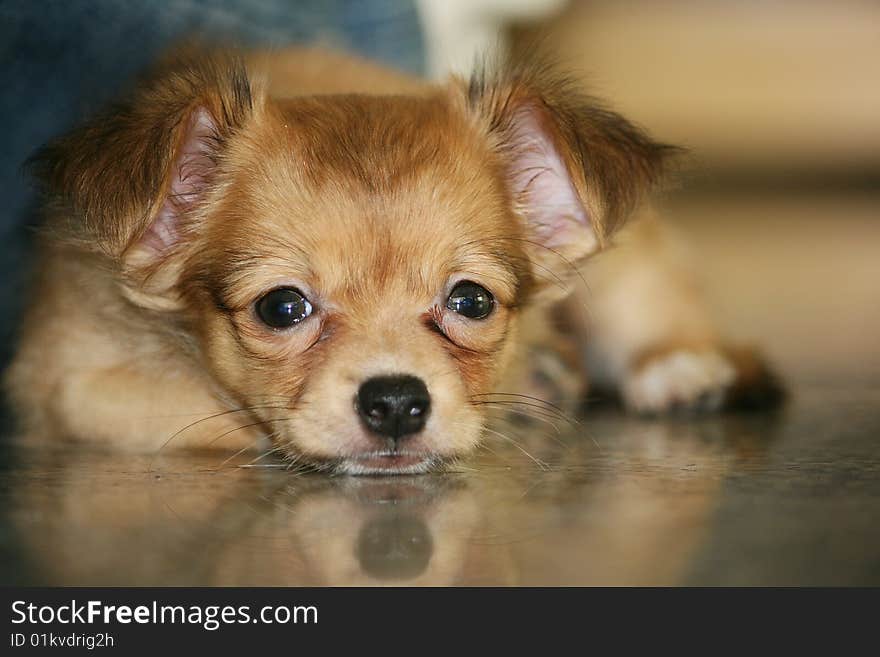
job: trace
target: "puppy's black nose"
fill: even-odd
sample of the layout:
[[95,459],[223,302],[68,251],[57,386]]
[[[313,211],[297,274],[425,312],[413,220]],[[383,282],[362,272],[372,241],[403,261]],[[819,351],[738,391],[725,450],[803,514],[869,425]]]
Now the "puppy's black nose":
[[391,438],[397,441],[404,437],[421,431],[425,424],[430,410],[430,396],[424,383],[418,378],[411,376],[384,376],[369,379],[361,385],[357,397],[357,408],[367,427],[376,434]]

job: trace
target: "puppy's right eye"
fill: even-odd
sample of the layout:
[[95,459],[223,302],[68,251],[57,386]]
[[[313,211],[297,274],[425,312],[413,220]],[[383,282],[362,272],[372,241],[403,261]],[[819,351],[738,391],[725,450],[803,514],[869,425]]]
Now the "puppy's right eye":
[[261,321],[271,328],[278,329],[288,328],[302,321],[312,313],[312,305],[300,292],[291,288],[279,288],[269,292],[259,299],[256,304],[256,312]]
[[469,281],[464,281],[456,285],[447,300],[446,307],[452,311],[471,319],[483,319],[490,314],[494,306],[494,300],[490,292],[478,284]]

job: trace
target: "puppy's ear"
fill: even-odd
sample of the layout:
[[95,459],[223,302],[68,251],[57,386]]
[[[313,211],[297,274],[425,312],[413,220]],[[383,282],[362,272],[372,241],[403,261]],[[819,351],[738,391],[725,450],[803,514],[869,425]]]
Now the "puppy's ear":
[[44,185],[55,221],[50,224],[51,237],[109,257],[132,279],[165,278],[156,272],[179,251],[201,208],[215,186],[227,141],[250,121],[263,100],[255,92],[240,55],[187,52],[171,57],[140,83],[127,100],[112,107],[70,133],[48,144],[31,159],[30,166]]
[[573,81],[557,72],[547,63],[532,64],[512,62],[493,72],[484,67],[473,74],[466,87],[466,101],[469,111],[478,117],[489,134],[516,211],[526,223],[526,234],[532,243],[530,257],[540,266],[555,272],[577,263],[606,245],[610,237],[636,206],[641,196],[661,177],[664,161],[678,149],[651,140],[646,134],[619,115],[606,109],[595,100],[580,93]]

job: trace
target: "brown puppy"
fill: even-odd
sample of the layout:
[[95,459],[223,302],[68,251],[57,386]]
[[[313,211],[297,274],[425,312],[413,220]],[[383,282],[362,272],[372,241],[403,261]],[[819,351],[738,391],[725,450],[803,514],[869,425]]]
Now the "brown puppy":
[[[30,439],[94,440],[132,449],[156,450],[165,443],[243,449],[269,439],[283,456],[343,472],[420,472],[474,448],[481,436],[490,393],[527,389],[532,363],[542,359],[548,333],[538,328],[553,303],[582,279],[576,267],[605,245],[656,180],[672,148],[656,143],[619,116],[581,95],[548,67],[515,64],[442,86],[430,86],[352,59],[313,51],[290,51],[268,55],[186,54],[166,62],[122,104],[46,147],[34,161],[49,197],[39,271],[17,358],[7,376],[7,387]],[[596,370],[637,410],[663,411],[677,404],[719,406],[727,393],[745,384],[735,361],[727,356],[650,221],[602,268],[590,273],[592,294],[576,305],[590,308]]]

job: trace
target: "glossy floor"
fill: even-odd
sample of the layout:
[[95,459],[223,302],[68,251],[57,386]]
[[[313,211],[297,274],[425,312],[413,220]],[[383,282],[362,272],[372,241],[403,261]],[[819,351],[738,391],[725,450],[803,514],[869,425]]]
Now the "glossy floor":
[[673,213],[706,261],[707,282],[719,312],[736,335],[760,338],[791,383],[791,402],[777,412],[698,419],[639,420],[610,409],[588,409],[577,426],[521,427],[511,432],[518,445],[489,436],[486,449],[453,473],[404,478],[364,478],[294,475],[276,467],[241,467],[218,456],[169,454],[140,459],[96,453],[68,446],[48,451],[5,446],[0,473],[0,581],[9,584],[132,585],[587,584],[880,584],[880,362],[878,351],[880,200],[688,200],[672,203]]

